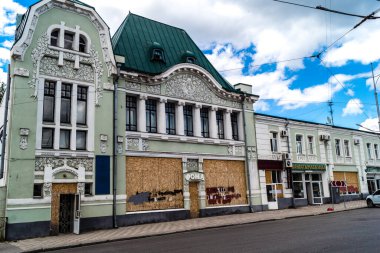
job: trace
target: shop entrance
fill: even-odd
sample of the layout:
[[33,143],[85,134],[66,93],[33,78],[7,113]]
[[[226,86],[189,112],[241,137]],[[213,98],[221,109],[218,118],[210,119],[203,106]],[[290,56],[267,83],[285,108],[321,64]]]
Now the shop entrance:
[[278,198],[283,198],[283,187],[282,183],[281,170],[267,170],[265,171],[266,177],[266,188],[268,203],[268,209],[269,209],[273,210],[278,209]]
[[199,201],[198,186],[198,182],[191,182],[189,183],[190,201],[190,217],[193,218],[198,218],[199,216]]
[[322,201],[323,196],[322,191],[323,190],[321,174],[310,173],[306,173],[305,176],[307,195],[308,203],[311,204],[323,204],[323,199]]

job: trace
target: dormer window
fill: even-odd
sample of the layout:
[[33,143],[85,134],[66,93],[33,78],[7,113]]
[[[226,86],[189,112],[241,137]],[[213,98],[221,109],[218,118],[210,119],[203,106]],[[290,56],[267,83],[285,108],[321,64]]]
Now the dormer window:
[[74,33],[73,33],[66,31],[65,30],[64,37],[64,48],[67,49],[71,50],[73,49],[74,37]]
[[151,48],[152,52],[151,59],[153,61],[165,62],[164,50],[161,45],[157,42],[153,42],[153,44]]
[[152,60],[155,61],[160,61],[165,62],[164,57],[164,51],[161,49],[155,48],[154,50],[153,48],[152,56]]
[[86,51],[86,38],[82,35],[80,35],[79,40],[79,52],[83,52],[84,54]]
[[196,58],[193,52],[187,50],[182,56],[182,58],[183,62],[193,64],[195,64]]
[[51,32],[50,40],[50,44],[53,46],[58,46],[59,36],[59,29],[56,29]]

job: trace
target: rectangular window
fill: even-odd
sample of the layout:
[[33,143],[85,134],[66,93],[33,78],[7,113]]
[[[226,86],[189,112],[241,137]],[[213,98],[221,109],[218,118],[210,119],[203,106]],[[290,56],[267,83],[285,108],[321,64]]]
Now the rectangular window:
[[371,143],[367,143],[366,146],[367,144],[367,149],[368,159],[372,159],[372,156]]
[[65,32],[64,35],[64,47],[65,49],[69,49],[71,50],[73,49],[74,33],[69,32]]
[[220,139],[224,139],[224,122],[223,111],[217,111],[216,114],[217,125],[218,133],[218,138]]
[[304,189],[303,184],[302,173],[294,173],[292,174],[293,180],[293,186],[294,198],[305,198]]
[[236,113],[231,113],[231,120],[232,132],[232,136],[234,140],[239,140],[238,131],[238,114]]
[[281,183],[282,181],[281,175],[281,171],[275,170],[273,170],[271,171],[272,175],[272,183]]
[[85,194],[86,196],[90,196],[93,195],[93,189],[92,191],[93,185],[92,183],[85,183]]
[[87,132],[85,131],[77,131],[76,134],[76,149],[79,150],[86,150],[86,138]]
[[54,144],[54,129],[52,128],[43,128],[42,130],[42,134],[41,147],[44,149],[52,149]]
[[87,121],[87,87],[79,86],[77,88],[77,124],[80,125],[86,125]]
[[209,113],[208,108],[201,108],[200,115],[201,113],[201,133],[203,137],[208,138],[209,138]]
[[34,184],[33,191],[33,198],[42,198],[43,196],[43,184]]
[[70,147],[70,135],[71,131],[69,130],[65,130],[61,129],[60,132],[60,144],[59,148],[62,149],[69,149]]
[[146,131],[150,133],[156,133],[157,131],[157,115],[156,100],[155,100],[150,99],[146,100]]
[[379,159],[379,155],[378,144],[374,144],[374,148],[375,156],[376,159]]
[[335,146],[336,154],[337,156],[341,156],[341,148],[340,139],[335,139]]
[[303,152],[302,141],[303,143],[303,136],[301,135],[296,135],[296,150],[297,154],[302,154]]
[[186,136],[193,136],[193,109],[191,105],[185,105],[183,110],[184,114],[184,131]]
[[270,134],[271,136],[270,140],[271,150],[273,152],[278,152],[277,139],[277,135],[279,135],[275,132],[271,132]]
[[175,104],[170,102],[165,104],[166,123],[166,133],[169,134],[174,135],[176,134],[175,121]]
[[65,123],[69,124],[71,121],[71,94],[72,88],[71,84],[69,84],[63,83],[61,86],[61,104],[60,121],[61,123]]
[[54,122],[55,101],[55,92],[56,82],[52,81],[48,81],[46,80],[44,84],[44,92],[43,111],[43,121],[46,122]]
[[314,153],[314,140],[313,136],[308,136],[308,147],[309,151],[308,151],[310,155],[313,155]]
[[137,101],[136,97],[130,96],[126,96],[126,130],[129,131],[137,131]]
[[350,157],[351,156],[350,151],[350,147],[349,142],[348,140],[344,140],[344,149],[345,155],[346,157]]

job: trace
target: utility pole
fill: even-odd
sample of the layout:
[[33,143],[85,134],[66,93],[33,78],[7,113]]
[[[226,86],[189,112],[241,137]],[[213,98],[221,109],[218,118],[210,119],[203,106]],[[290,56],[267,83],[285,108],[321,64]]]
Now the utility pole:
[[379,130],[377,131],[380,131],[380,113],[378,99],[377,91],[376,87],[375,76],[374,78],[373,64],[371,63],[372,76],[373,80],[374,88],[374,92],[376,104],[378,118],[378,122]]
[[331,125],[334,126],[334,121],[333,112],[332,105],[333,107],[333,103],[331,99],[328,103],[329,108],[330,108],[329,112],[331,117]]

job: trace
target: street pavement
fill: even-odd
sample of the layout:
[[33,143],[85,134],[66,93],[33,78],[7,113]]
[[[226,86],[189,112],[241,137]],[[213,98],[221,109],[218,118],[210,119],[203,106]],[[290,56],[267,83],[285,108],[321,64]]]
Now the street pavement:
[[279,252],[291,253],[298,252],[342,252],[346,253],[355,252],[380,252],[379,227],[380,217],[378,209],[361,209],[332,214],[264,222],[186,232],[167,235],[121,241],[69,249],[54,251],[50,253],[91,253],[116,252],[137,253],[141,252],[148,253],[152,252],[157,253],[194,253],[227,253],[262,252],[266,253]]
[[[117,241],[145,237],[169,234],[188,231],[210,228],[214,228],[265,221],[278,220],[289,218],[297,217],[318,215],[332,212],[326,210],[333,205],[329,205],[313,206],[308,206],[300,208],[269,211],[244,214],[239,214],[176,221],[123,227],[117,229],[101,230],[84,233],[79,235],[69,234],[39,238],[29,239],[4,243],[0,243],[0,252],[5,253],[28,252],[35,252],[56,249],[68,248],[101,243],[106,242]],[[352,201],[345,204],[334,205],[334,212],[338,212],[348,210],[362,208],[366,206],[365,201]]]

